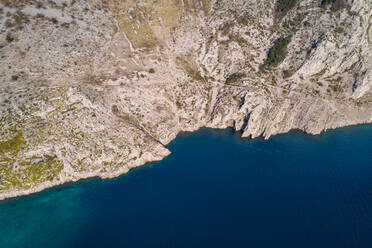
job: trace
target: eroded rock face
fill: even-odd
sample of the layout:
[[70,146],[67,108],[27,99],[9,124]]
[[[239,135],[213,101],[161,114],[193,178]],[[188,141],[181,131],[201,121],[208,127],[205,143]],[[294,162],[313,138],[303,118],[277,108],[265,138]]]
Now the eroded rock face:
[[22,0],[1,0],[0,21],[1,38],[0,89],[0,199],[33,192],[68,181],[95,176],[106,178],[117,176],[149,161],[159,160],[170,153],[166,146],[181,131],[192,131],[204,126],[216,128],[232,127],[242,131],[242,137],[266,137],[296,128],[315,135],[327,129],[356,124],[372,122],[372,5],[368,0],[352,1],[324,1],[316,0],[296,1],[291,5],[285,5],[287,1],[229,0],[141,0],[62,0],[44,1]]

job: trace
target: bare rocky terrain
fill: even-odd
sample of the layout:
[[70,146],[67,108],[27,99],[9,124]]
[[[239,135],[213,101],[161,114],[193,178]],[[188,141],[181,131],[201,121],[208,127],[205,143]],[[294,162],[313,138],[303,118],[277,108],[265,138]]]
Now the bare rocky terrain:
[[163,0],[0,0],[0,199],[31,193],[66,182],[94,176],[105,178],[115,177],[149,161],[160,160],[170,153],[166,146],[180,131],[192,131],[204,127],[222,128],[231,127],[241,132],[243,137],[266,137],[298,129],[316,135],[325,130],[350,125],[372,122],[372,0]]

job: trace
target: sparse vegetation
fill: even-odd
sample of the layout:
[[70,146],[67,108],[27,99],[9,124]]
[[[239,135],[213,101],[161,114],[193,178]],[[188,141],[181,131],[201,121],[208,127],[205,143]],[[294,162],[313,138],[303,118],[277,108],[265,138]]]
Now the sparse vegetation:
[[199,71],[195,63],[192,62],[192,59],[185,57],[186,58],[178,57],[177,58],[175,63],[185,71],[187,75],[196,81],[205,81],[206,79],[202,77],[201,73]]
[[322,0],[321,3],[321,7],[325,7],[330,4],[333,0]]
[[335,28],[335,30],[336,33],[341,33],[345,32],[343,28],[342,27],[339,27]]
[[287,54],[287,47],[291,40],[291,37],[289,36],[287,37],[281,37],[277,39],[274,43],[274,44],[270,49],[268,53],[267,58],[264,63],[265,66],[270,67],[276,66],[280,64],[285,58]]
[[338,85],[329,85],[330,89],[335,92],[341,92],[342,90],[342,88]]
[[182,104],[178,101],[177,100],[176,105],[178,109],[182,109]]
[[240,47],[244,47],[247,43],[247,42],[244,38],[237,36],[239,37],[234,37],[234,40],[238,43]]
[[322,0],[321,3],[321,7],[326,8],[330,5],[332,5],[331,6],[330,10],[334,12],[347,7],[347,1],[345,0]]
[[[164,137],[173,137],[179,128],[192,127],[204,120],[224,126],[234,126],[245,131],[248,119],[267,118],[266,122],[254,121],[271,129],[263,134],[284,131],[288,115],[294,115],[293,123],[304,119],[316,128],[318,115],[334,114],[327,104],[343,111],[342,105],[348,106],[345,117],[334,119],[335,125],[341,125],[346,118],[363,118],[372,103],[372,95],[364,96],[363,101],[358,98],[365,91],[350,96],[366,77],[368,49],[365,32],[369,15],[366,0],[350,8],[357,13],[353,16],[345,10],[339,13],[331,13],[330,9],[336,0],[328,0],[328,6],[320,7],[322,0],[307,3],[296,0],[259,1],[255,3],[212,0],[185,1],[184,5],[179,1],[146,1],[146,5],[133,1],[67,1],[75,7],[62,8],[62,2],[34,0],[1,0],[8,2],[12,7],[0,9],[4,22],[2,37],[3,78],[5,82],[0,105],[3,111],[0,123],[0,193],[38,185],[42,182],[59,179],[58,183],[64,183],[64,177],[57,178],[66,160],[68,166],[66,172],[79,176],[91,173],[110,175],[140,162],[159,145]],[[364,104],[358,115],[352,114],[354,98]],[[200,8],[208,6],[205,1],[214,5],[210,14],[200,12]],[[308,104],[312,115],[302,115]],[[43,2],[45,7],[35,8],[37,1]],[[332,44],[339,45],[342,49],[336,50]],[[336,65],[347,60],[339,69]],[[153,85],[152,80],[162,82]]]
[[297,1],[298,0],[278,0],[276,10],[279,16],[281,17],[285,16],[288,12],[289,11],[296,5]]
[[293,71],[291,70],[283,70],[283,78],[288,78],[292,76],[293,75]]
[[237,19],[238,23],[243,24],[241,25],[245,25],[245,26],[250,24],[251,21],[252,23],[251,17],[247,14],[246,14],[242,16]]
[[240,79],[246,76],[245,73],[235,72],[237,73],[234,73],[228,76],[225,82],[227,84],[231,84],[236,82]]
[[7,34],[6,39],[7,42],[9,43],[13,41],[15,39],[9,34]]
[[22,134],[20,131],[15,137],[7,141],[0,143],[0,154],[5,153],[9,153],[14,156],[17,155],[20,149],[20,146],[22,142]]

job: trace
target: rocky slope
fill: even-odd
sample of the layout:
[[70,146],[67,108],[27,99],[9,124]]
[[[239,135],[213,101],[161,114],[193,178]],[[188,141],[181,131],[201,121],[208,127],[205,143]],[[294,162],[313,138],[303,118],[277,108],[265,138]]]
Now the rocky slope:
[[166,145],[181,131],[192,131],[204,126],[216,128],[232,127],[242,132],[243,137],[266,137],[296,128],[315,135],[327,129],[356,124],[372,122],[372,4],[370,0],[349,1],[345,0],[235,0],[53,0],[45,1],[23,0],[1,0],[0,17],[0,199],[34,192],[69,181],[96,176],[104,178],[115,177],[147,162],[161,159],[169,154]]

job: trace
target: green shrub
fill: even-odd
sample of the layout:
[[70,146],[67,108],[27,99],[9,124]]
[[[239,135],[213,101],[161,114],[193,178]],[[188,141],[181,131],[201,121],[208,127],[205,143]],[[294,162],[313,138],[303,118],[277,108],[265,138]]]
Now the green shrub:
[[149,73],[155,73],[155,71],[152,67],[150,70],[149,68]]
[[11,42],[15,39],[9,34],[7,34],[6,39],[6,41],[10,43]]
[[237,19],[237,21],[241,24],[246,26],[247,24],[248,26],[251,18],[248,14],[246,14],[242,16]]
[[322,0],[321,3],[321,7],[325,8],[329,5],[331,4],[331,8],[329,9],[334,12],[347,7],[348,5],[346,0]]
[[233,83],[246,76],[244,73],[237,72],[235,73],[234,73],[228,76],[226,80],[226,84],[230,84]]
[[286,37],[281,37],[274,41],[274,45],[269,49],[266,60],[265,59],[264,65],[270,67],[279,65],[285,58],[287,54],[287,47],[291,40],[290,36]]
[[321,7],[325,7],[331,3],[332,2],[334,1],[332,0],[322,0],[321,3]]
[[14,82],[15,81],[18,79],[18,76],[16,75],[12,75],[11,78]]
[[338,85],[329,85],[329,89],[330,88],[335,92],[342,92],[342,88]]
[[292,76],[293,75],[293,71],[291,70],[283,70],[283,78],[288,78]]
[[285,16],[287,13],[289,11],[296,5],[297,1],[298,0],[278,0],[276,9],[277,13],[279,13],[280,16]]
[[338,33],[343,33],[344,31],[345,30],[341,27],[337,27],[336,29],[335,27],[335,32]]

